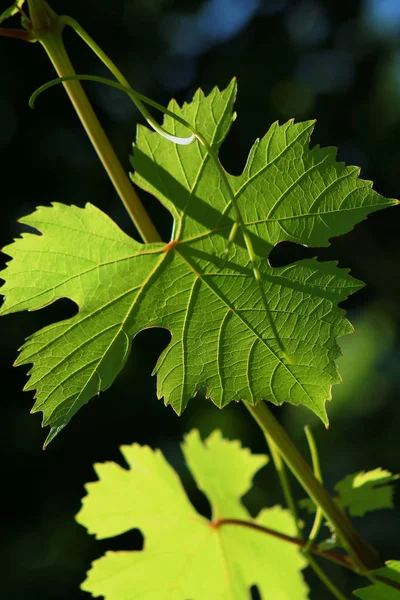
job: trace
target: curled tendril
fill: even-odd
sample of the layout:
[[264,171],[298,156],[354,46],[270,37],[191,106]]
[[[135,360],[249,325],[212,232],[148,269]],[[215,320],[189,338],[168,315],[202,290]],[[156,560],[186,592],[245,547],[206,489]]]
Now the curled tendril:
[[[92,81],[113,87],[128,94],[135,105],[151,127],[160,135],[166,139],[178,145],[188,145],[200,137],[192,126],[183,119],[166,108],[132,89],[117,82],[104,77],[89,75],[72,75],[54,79],[40,86],[31,96],[29,100],[29,107],[34,108],[37,97],[46,90],[56,85],[69,81],[77,80]],[[181,137],[170,134],[154,119],[145,106],[145,104],[152,106],[164,114],[171,117],[191,131],[193,133],[188,137]]]

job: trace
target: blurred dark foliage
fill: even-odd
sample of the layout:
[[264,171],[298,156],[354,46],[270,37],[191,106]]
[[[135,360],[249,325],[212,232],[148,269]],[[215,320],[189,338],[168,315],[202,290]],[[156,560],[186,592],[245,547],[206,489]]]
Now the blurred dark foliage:
[[[396,0],[371,0],[344,2],[333,0],[93,0],[64,2],[53,0],[53,9],[73,15],[116,62],[136,89],[165,104],[172,95],[180,102],[190,99],[198,86],[209,92],[215,84],[223,88],[235,74],[239,80],[238,117],[220,155],[227,170],[240,173],[254,139],[263,135],[273,120],[317,118],[312,143],[339,146],[338,159],[362,167],[362,177],[373,180],[375,189],[387,197],[400,196],[400,3]],[[197,426],[204,436],[219,426],[227,437],[239,438],[255,452],[266,452],[263,436],[239,404],[220,411],[202,397],[194,399],[180,419],[156,399],[152,368],[170,336],[164,331],[147,330],[136,338],[128,364],[111,389],[89,403],[43,454],[41,447],[46,433],[40,428],[41,415],[29,416],[33,394],[21,392],[28,369],[12,369],[17,350],[26,336],[46,324],[73,314],[76,309],[67,299],[38,312],[7,316],[1,320],[1,354],[2,409],[0,441],[2,453],[1,598],[43,600],[88,598],[78,587],[91,561],[108,549],[140,548],[141,536],[136,532],[108,541],[97,542],[72,520],[80,505],[84,483],[94,479],[92,462],[120,459],[118,445],[137,442],[161,448],[175,467],[180,468],[194,503],[203,511],[209,510],[183,467],[179,446],[183,433]],[[274,410],[306,454],[303,424],[312,423],[319,447],[327,487],[350,472],[382,466],[395,472],[400,469],[399,436],[400,423],[399,394],[400,252],[399,237],[400,213],[394,208],[375,214],[323,251],[282,244],[274,251],[273,264],[285,264],[304,256],[318,255],[323,260],[337,259],[368,286],[345,304],[358,333],[344,340],[345,357],[340,361],[345,384],[333,390],[330,430],[326,431],[308,411],[288,406]],[[3,38],[0,42],[0,130],[2,219],[0,223],[2,246],[22,231],[16,219],[54,201],[83,206],[88,200],[104,210],[129,234],[137,236],[60,86],[39,97],[35,112],[28,107],[28,97],[40,85],[55,76],[41,47]],[[116,91],[88,83],[90,98],[127,171],[138,114],[128,99]],[[400,557],[400,512],[384,511],[355,522],[361,531],[380,551],[384,559]],[[246,499],[255,513],[262,504],[282,501],[272,466],[256,477],[254,490]],[[106,74],[103,66],[70,30],[64,38],[78,73]],[[165,240],[170,236],[170,218],[153,198],[140,194]],[[351,574],[327,564],[329,572],[348,594],[360,582]],[[307,569],[306,578],[313,587],[312,599],[325,599],[328,593]],[[0,13],[11,1],[1,0]],[[295,483],[296,497],[304,495]]]

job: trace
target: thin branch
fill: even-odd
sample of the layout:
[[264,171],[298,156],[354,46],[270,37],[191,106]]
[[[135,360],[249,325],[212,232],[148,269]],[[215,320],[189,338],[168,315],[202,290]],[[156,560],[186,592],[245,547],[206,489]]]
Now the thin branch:
[[342,593],[319,565],[315,559],[311,556],[309,552],[307,554],[307,559],[311,568],[313,569],[315,573],[326,587],[332,594],[338,600],[348,600]]
[[[309,447],[312,460],[313,469],[315,476],[322,485],[323,482],[322,475],[318,453],[317,447],[313,436],[309,427],[305,425],[305,432]],[[305,551],[307,551],[313,545],[317,538],[323,522],[323,513],[320,507],[317,504],[316,509],[315,519],[306,544]]]
[[[305,541],[295,537],[290,536],[264,526],[248,521],[237,519],[222,518],[212,521],[211,524],[212,528],[217,528],[223,525],[236,525],[246,527],[253,529],[295,545],[301,548],[305,547],[306,543]],[[315,544],[308,549],[312,552],[317,555],[327,559],[353,571],[355,569],[346,558],[346,557],[331,551],[322,551]]]
[[2,27],[0,27],[0,36],[3,36],[21,40],[26,41],[32,41],[32,37],[30,33],[27,31],[21,29]]
[[296,504],[294,500],[289,481],[287,476],[286,469],[276,446],[271,437],[266,432],[265,435],[273,462],[278,475],[286,503],[293,517],[299,540],[302,538],[301,526],[300,528]]

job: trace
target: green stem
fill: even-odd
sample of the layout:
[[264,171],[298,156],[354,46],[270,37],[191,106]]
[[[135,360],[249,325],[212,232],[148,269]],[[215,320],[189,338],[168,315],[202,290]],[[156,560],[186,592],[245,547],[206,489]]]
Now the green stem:
[[277,447],[283,459],[315,504],[320,507],[326,519],[333,525],[357,572],[361,573],[381,567],[382,562],[376,552],[365,542],[354,528],[343,511],[338,507],[313,473],[310,467],[296,448],[286,432],[269,410],[263,401],[255,406],[245,405],[264,433],[269,435]]
[[128,85],[130,84],[115,64],[76,20],[68,16],[62,16],[61,20],[63,24],[71,27],[90,48],[114,76],[119,83],[126,89],[130,90],[129,94],[140,111],[155,130],[174,143],[189,144],[195,139],[194,134],[188,138],[179,138],[170,135],[166,132],[158,125],[141,101],[141,99],[151,103],[150,99],[140,95]]
[[46,31],[51,30],[53,21],[55,14],[50,8],[44,0],[28,0],[28,4],[30,17],[32,25],[32,28],[35,32],[35,34],[39,35]]
[[[313,543],[313,539],[309,538],[306,543],[303,540],[303,536],[298,517],[296,504],[294,499],[284,463],[275,444],[269,435],[265,434],[273,462],[279,478],[287,506],[291,512],[296,527],[298,540],[302,546],[302,550],[309,565],[316,575],[331,593],[339,600],[347,600],[340,590],[338,589],[318,563],[310,554],[312,552],[329,559],[338,562],[338,556],[333,553],[321,553]],[[314,442],[314,448],[316,454],[316,447]],[[317,470],[318,472],[319,462],[318,464]]]
[[[310,566],[321,581],[338,600],[346,600],[345,596],[342,593],[332,581],[314,558],[310,554],[317,538],[323,521],[323,514],[321,509],[318,505],[316,508],[316,513],[313,525],[307,541],[303,549],[303,552],[307,558],[308,562]],[[313,436],[308,426],[305,426],[305,431],[311,455],[314,475],[322,485],[322,476],[317,447]]]
[[[112,147],[79,81],[64,82],[64,87],[105,169],[117,192],[124,204],[143,240],[148,243],[160,241],[160,237],[137,195],[130,181]],[[59,26],[57,30],[54,25],[50,33],[41,35],[38,39],[46,51],[59,77],[74,76],[75,72],[65,49],[62,39],[62,31],[63,25],[62,18],[55,23]]]
[[70,26],[81,38],[97,56],[114,76],[116,80],[126,87],[130,87],[128,81],[112,60],[107,55],[94,40],[74,18],[64,15],[60,17],[60,18],[64,25]]
[[314,571],[321,581],[331,593],[338,600],[347,600],[347,599],[331,580],[313,557],[307,554],[307,559],[311,567]]
[[[313,436],[308,426],[305,426],[305,432],[307,439],[310,451],[312,462],[314,474],[318,481],[322,484],[323,482],[322,475],[318,453],[316,444]],[[314,522],[309,535],[307,543],[304,550],[307,551],[313,544],[317,538],[323,521],[323,512],[318,504],[316,507],[316,512]]]
[[154,130],[162,136],[174,143],[180,145],[190,145],[196,138],[195,133],[188,137],[181,137],[170,134],[161,126],[155,120],[144,105],[144,103],[154,106],[164,114],[168,115],[186,126],[190,126],[183,120],[166,108],[134,90],[133,88],[124,86],[118,82],[99,76],[74,74],[74,75],[60,77],[47,82],[38,88],[31,96],[29,100],[29,107],[34,108],[36,100],[40,94],[49,89],[64,82],[75,81],[91,81],[107,85],[124,92],[131,98],[133,102]]
[[290,484],[287,475],[286,469],[278,450],[270,435],[269,436],[266,432],[265,435],[273,462],[278,475],[286,503],[293,517],[298,537],[302,540],[302,531],[299,522],[296,504],[294,500]]

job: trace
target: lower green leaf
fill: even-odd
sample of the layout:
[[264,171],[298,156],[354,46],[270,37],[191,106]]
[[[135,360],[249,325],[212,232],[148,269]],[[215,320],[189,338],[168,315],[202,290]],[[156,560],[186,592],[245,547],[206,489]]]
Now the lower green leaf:
[[[217,519],[228,518],[252,520],[240,499],[248,490],[253,476],[267,461],[267,456],[253,455],[236,441],[223,440],[220,432],[215,432],[203,443],[197,431],[192,431],[185,439],[183,450],[189,468],[199,488],[204,491],[212,506],[212,521],[208,520],[196,512],[187,497],[178,476],[159,451],[137,445],[123,447],[121,451],[129,466],[129,471],[113,463],[95,465],[99,481],[87,485],[88,494],[83,501],[83,506],[76,520],[99,538],[111,537],[138,527],[144,536],[144,547],[142,551],[122,552],[109,552],[94,563],[82,588],[94,596],[103,596],[108,600],[243,600],[250,597],[250,587],[256,585],[263,600],[305,600],[308,596],[308,589],[299,571],[307,565],[299,550],[286,542],[246,527],[234,525],[214,526]],[[290,535],[296,534],[291,514],[278,506],[261,511],[254,522]]]

